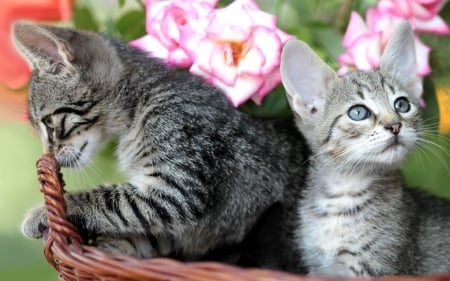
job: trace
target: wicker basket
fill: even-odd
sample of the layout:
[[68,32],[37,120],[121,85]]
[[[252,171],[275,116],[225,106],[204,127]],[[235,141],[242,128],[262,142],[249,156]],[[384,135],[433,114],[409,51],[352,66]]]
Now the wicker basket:
[[[103,280],[107,281],[156,280],[179,280],[204,281],[208,280],[227,281],[235,280],[252,281],[260,280],[265,281],[283,280],[298,281],[329,281],[348,280],[357,281],[358,279],[323,277],[305,277],[281,272],[259,269],[245,269],[214,262],[195,262],[185,263],[165,258],[155,258],[147,260],[141,260],[126,256],[112,256],[92,246],[83,245],[82,239],[76,227],[66,220],[66,206],[63,195],[63,183],[59,165],[52,155],[46,153],[37,162],[38,178],[40,182],[40,190],[45,194],[45,203],[48,213],[49,232],[45,244],[44,253],[48,261],[59,273],[59,280]],[[450,280],[450,275],[434,275],[423,277],[396,276],[379,278],[376,280],[391,281],[403,281],[407,280],[422,281],[439,281]]]

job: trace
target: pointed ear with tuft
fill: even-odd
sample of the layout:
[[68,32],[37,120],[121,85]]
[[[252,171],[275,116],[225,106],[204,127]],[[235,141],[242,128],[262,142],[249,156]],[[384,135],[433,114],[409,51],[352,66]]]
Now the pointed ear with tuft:
[[73,51],[67,43],[62,39],[58,37],[48,29],[43,26],[41,26],[28,22],[20,21],[13,24],[13,40],[18,50],[29,63],[33,69],[36,69],[44,71],[48,73],[57,74],[61,71],[62,68],[71,68],[72,64],[71,63],[74,59],[74,55]]
[[280,69],[282,82],[287,94],[288,100],[293,111],[302,119],[308,119],[314,116],[315,113],[323,111],[326,94],[329,90],[330,82],[337,78],[337,74],[317,56],[313,50],[305,43],[298,40],[292,39],[285,44],[282,51]]
[[416,52],[414,42],[414,35],[410,24],[406,21],[402,21],[397,26],[381,57],[380,64],[380,70],[387,73],[397,80],[400,84],[404,86],[410,95],[417,99],[422,95],[422,85],[421,80],[417,75]]

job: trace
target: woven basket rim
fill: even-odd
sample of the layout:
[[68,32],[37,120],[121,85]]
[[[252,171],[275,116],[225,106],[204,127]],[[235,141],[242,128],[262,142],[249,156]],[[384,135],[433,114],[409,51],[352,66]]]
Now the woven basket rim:
[[[288,281],[337,281],[347,280],[351,281],[368,280],[363,278],[319,277],[304,276],[273,270],[253,268],[241,268],[236,266],[214,262],[182,262],[167,258],[155,258],[143,260],[123,255],[112,255],[92,246],[84,245],[78,230],[74,225],[67,221],[66,214],[66,203],[64,199],[64,183],[58,162],[52,154],[44,154],[36,162],[38,178],[40,185],[40,190],[44,195],[45,205],[47,209],[49,230],[47,238],[44,242],[44,253],[47,260],[59,273],[59,280],[106,280],[110,281],[119,280],[146,280],[209,281],[254,281],[258,280],[267,281],[283,280]],[[370,279],[384,281],[439,281],[450,280],[450,273],[424,276],[386,276]]]

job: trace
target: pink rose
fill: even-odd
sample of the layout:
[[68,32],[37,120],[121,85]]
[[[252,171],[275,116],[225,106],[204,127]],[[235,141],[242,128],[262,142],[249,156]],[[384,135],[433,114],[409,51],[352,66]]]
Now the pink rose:
[[[376,7],[368,9],[366,15],[367,23],[357,13],[353,12],[346,32],[343,41],[343,46],[347,48],[347,52],[339,56],[338,60],[341,66],[338,73],[343,74],[354,68],[364,70],[378,68],[380,56],[392,34],[397,23],[403,20],[408,20],[416,32],[424,32],[438,34],[450,34],[450,29],[447,24],[437,15],[447,1],[443,0],[380,0]],[[422,77],[431,73],[431,69],[428,62],[429,54],[431,49],[420,41],[416,35],[415,43],[417,66],[417,74]]]
[[218,87],[222,89],[234,106],[238,106],[250,98],[259,104],[264,96],[280,83],[279,60],[282,44],[292,37],[278,29],[276,25],[276,17],[260,10],[254,0],[236,0],[227,7],[220,9],[214,9],[217,0],[170,0],[164,1],[146,0],[147,18],[146,29],[149,34],[129,44],[147,51],[154,57],[163,58],[166,62],[182,67],[190,67],[191,73],[199,75]]
[[236,0],[227,7],[215,10],[210,16],[210,23],[203,31],[204,36],[198,41],[194,48],[188,46],[188,50],[194,58],[194,62],[190,69],[191,73],[202,76],[213,84],[222,89],[233,105],[237,107],[250,98],[259,104],[264,96],[280,82],[279,64],[280,53],[284,42],[288,40],[291,36],[283,32],[276,27],[276,18],[272,15],[261,11],[253,0]]
[[343,39],[343,46],[347,49],[347,53],[343,54],[338,57],[338,61],[342,67],[338,70],[338,74],[342,75],[352,68],[365,71],[377,68],[379,65],[382,32],[375,32],[371,31],[359,14],[355,12],[352,12],[348,27]]
[[[384,14],[379,10],[371,8],[367,12],[367,24],[358,13],[353,12],[347,29],[343,39],[343,46],[347,49],[346,53],[342,54],[338,57],[338,61],[341,66],[337,73],[342,75],[353,69],[369,70],[378,68],[381,55],[397,23],[403,19],[388,14]],[[416,36],[415,43],[417,66],[417,74],[422,77],[428,75],[431,71],[428,60],[430,48],[423,44]]]
[[[400,21],[404,20],[403,18],[394,16],[390,14],[384,13],[378,9],[369,9],[367,12],[367,20],[368,24],[371,28],[372,32],[377,32],[381,34],[381,40],[380,44],[381,50],[381,54],[384,49],[393,32],[395,27]],[[429,75],[431,72],[431,68],[429,64],[429,55],[431,48],[427,46],[415,35],[415,46],[416,54],[417,70],[417,74],[422,77]]]
[[407,19],[415,30],[422,32],[441,34],[450,34],[450,27],[437,15],[447,1],[439,0],[380,0],[377,6],[378,10],[383,14],[389,14],[400,18]]
[[192,59],[182,46],[189,44],[188,40],[194,40],[196,33],[192,26],[194,21],[198,25],[200,20],[206,18],[213,10],[218,0],[169,0],[165,1],[153,0],[147,0],[146,3],[146,25],[147,35],[130,43],[131,45],[146,51],[150,52],[153,57],[161,58],[171,64],[182,67],[189,67],[192,63]]

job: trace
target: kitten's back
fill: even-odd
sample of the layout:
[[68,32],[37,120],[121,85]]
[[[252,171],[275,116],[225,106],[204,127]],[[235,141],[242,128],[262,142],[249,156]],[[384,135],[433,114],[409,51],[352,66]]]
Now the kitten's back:
[[450,272],[450,202],[446,199],[435,197],[421,190],[411,189],[407,189],[408,192],[414,200],[417,208],[412,216],[414,216],[412,226],[415,231],[414,235],[417,235],[417,245],[418,249],[417,262],[417,274],[427,274],[440,272],[445,273]]

